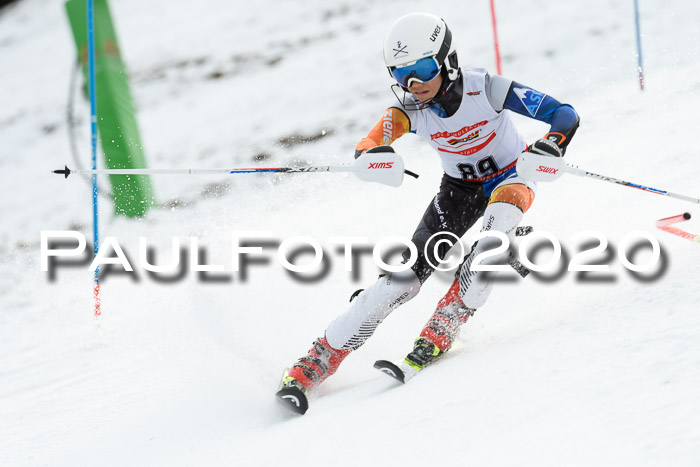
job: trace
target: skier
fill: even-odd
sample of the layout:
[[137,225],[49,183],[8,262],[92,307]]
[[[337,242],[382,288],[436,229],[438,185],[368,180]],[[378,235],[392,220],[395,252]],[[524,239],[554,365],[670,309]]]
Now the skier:
[[[431,14],[413,13],[401,17],[391,27],[384,41],[384,60],[390,74],[396,83],[391,87],[400,103],[387,109],[380,120],[356,146],[355,157],[361,157],[366,152],[392,152],[391,143],[410,131],[422,136],[439,154],[444,172],[439,191],[428,206],[412,237],[418,252],[418,260],[405,272],[386,275],[355,297],[347,311],[337,317],[314,343],[310,350],[285,373],[278,396],[301,414],[307,409],[306,393],[334,373],[345,357],[364,343],[391,312],[415,296],[450,247],[444,242],[438,246],[435,258],[433,246],[448,232],[460,237],[483,215],[483,230],[500,231],[512,241],[519,222],[535,200],[535,183],[519,178],[515,168],[518,157],[524,151],[561,158],[579,125],[578,115],[570,105],[562,104],[550,96],[501,76],[488,74],[484,69],[460,69],[450,30],[442,19]],[[494,283],[470,268],[473,257],[488,249],[481,240],[472,250],[458,270],[457,277],[414,343],[414,348],[403,362],[402,369],[418,371],[449,350],[461,326],[486,301]],[[550,124],[549,132],[528,147],[504,109]],[[502,261],[507,252],[490,258],[484,264]]]

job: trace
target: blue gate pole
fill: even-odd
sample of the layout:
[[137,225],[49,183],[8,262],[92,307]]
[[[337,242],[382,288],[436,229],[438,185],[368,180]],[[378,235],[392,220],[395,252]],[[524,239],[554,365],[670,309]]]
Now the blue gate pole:
[[[92,167],[93,171],[97,169],[97,118],[95,64],[95,44],[94,21],[94,0],[87,0],[87,20],[88,42],[88,69],[89,91],[91,118],[91,145]],[[99,249],[98,196],[97,174],[92,174],[93,234],[94,257],[96,257]],[[99,265],[95,268],[94,277],[94,282],[95,316],[101,315],[100,302]]]

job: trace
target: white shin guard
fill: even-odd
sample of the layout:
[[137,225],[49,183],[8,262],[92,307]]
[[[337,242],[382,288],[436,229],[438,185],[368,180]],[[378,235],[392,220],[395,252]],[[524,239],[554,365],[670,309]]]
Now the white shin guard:
[[[492,280],[483,271],[471,272],[471,265],[474,258],[485,251],[493,249],[500,245],[500,240],[488,237],[479,241],[474,249],[463,264],[459,272],[460,296],[463,302],[467,307],[476,309],[482,306],[488,298],[494,285]],[[498,231],[506,234],[512,246],[515,236],[516,228],[523,217],[523,212],[517,207],[511,204],[502,202],[497,202],[489,205],[484,214],[482,231]],[[510,254],[507,249],[506,252],[486,258],[480,263],[485,265],[496,264],[508,264],[507,258]]]
[[325,336],[329,344],[336,349],[358,348],[373,334],[377,327],[394,309],[413,298],[420,291],[420,282],[412,269],[401,272],[382,276],[372,285],[359,294],[353,301],[349,309],[334,320],[326,330]]

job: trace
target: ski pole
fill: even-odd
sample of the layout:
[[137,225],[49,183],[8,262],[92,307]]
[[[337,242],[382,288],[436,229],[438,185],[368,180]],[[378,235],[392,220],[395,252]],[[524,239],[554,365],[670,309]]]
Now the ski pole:
[[700,199],[664,190],[662,190],[626,181],[603,175],[601,175],[586,171],[570,165],[566,165],[565,169],[566,173],[569,173],[580,176],[594,178],[605,181],[621,185],[639,189],[645,191],[674,198],[679,199],[693,203],[700,204]]
[[127,175],[195,175],[218,174],[257,173],[290,173],[313,172],[352,172],[352,166],[322,166],[300,167],[278,167],[256,168],[213,168],[209,169],[199,168],[167,169],[116,169],[82,170],[70,169],[66,166],[64,169],[54,170],[53,173],[65,175],[65,179],[72,173],[81,174]]
[[53,173],[62,174],[66,178],[72,173],[119,175],[173,175],[177,174],[188,175],[261,173],[315,173],[322,172],[345,173],[354,173],[360,180],[376,182],[392,186],[401,186],[404,174],[417,178],[417,174],[405,169],[401,157],[397,154],[392,152],[380,153],[367,153],[354,161],[353,165],[337,165],[294,167],[225,168],[216,168],[212,169],[202,168],[176,169],[112,169],[90,170],[75,170],[67,168],[52,171]]
[[517,173],[522,177],[528,180],[537,181],[552,181],[557,179],[565,173],[568,173],[579,176],[592,178],[638,189],[645,191],[686,201],[700,205],[700,199],[664,190],[654,188],[611,177],[590,172],[571,165],[568,165],[563,158],[537,154],[530,152],[524,152],[519,158],[516,167]]

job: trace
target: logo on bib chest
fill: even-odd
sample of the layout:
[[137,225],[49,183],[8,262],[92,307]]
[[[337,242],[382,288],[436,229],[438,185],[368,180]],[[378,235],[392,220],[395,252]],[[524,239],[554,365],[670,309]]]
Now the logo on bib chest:
[[484,120],[475,124],[461,128],[461,129],[454,132],[439,132],[431,134],[431,140],[435,140],[440,138],[459,137],[463,136],[471,131],[487,124],[488,124],[488,120]]
[[[459,151],[454,151],[446,149],[442,147],[437,147],[438,151],[465,156],[471,155],[485,148],[496,136],[496,132],[492,132],[488,135],[480,138],[483,142]],[[474,142],[478,141],[477,137],[471,138]]]
[[459,139],[451,139],[447,141],[447,143],[454,146],[455,145],[460,143],[469,142],[479,137],[480,133],[480,129],[463,138]]

